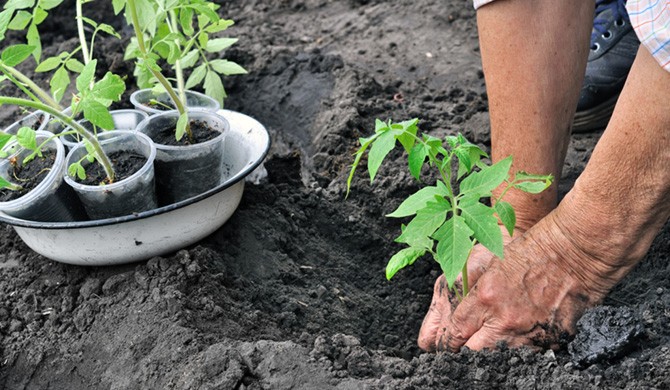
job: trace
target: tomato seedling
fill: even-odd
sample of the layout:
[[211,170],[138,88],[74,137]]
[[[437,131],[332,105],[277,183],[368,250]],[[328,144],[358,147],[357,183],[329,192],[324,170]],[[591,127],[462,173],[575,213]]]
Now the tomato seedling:
[[[437,170],[438,178],[435,184],[425,186],[402,202],[397,209],[386,216],[396,218],[413,217],[409,223],[401,227],[402,234],[394,241],[408,245],[390,258],[386,268],[386,276],[389,280],[401,269],[412,264],[428,252],[440,266],[449,286],[452,290],[458,275],[462,273],[463,296],[468,294],[467,260],[474,246],[479,242],[498,257],[503,260],[503,237],[499,225],[499,220],[512,236],[517,217],[511,204],[501,199],[512,188],[535,194],[542,192],[552,184],[552,175],[540,175],[517,172],[512,179],[508,176],[513,161],[511,156],[489,166],[481,159],[488,156],[483,150],[460,135],[446,137],[446,148],[441,139],[425,134],[418,134],[418,118],[398,123],[386,122],[376,119],[375,134],[367,138],[360,138],[361,147],[356,153],[347,182],[347,197],[354,174],[364,155],[368,151],[367,166],[372,183],[385,157],[399,144],[407,151],[409,171],[413,177],[420,181],[422,167],[427,166]],[[492,200],[493,206],[489,206],[483,202],[492,196],[492,191],[505,183],[505,187],[498,198]]]

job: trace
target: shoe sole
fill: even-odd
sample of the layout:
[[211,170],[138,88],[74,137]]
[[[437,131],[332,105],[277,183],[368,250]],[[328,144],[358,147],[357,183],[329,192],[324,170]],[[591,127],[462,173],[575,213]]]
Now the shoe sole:
[[572,131],[574,133],[581,133],[597,131],[606,128],[615,106],[619,95],[618,94],[598,106],[588,110],[577,112],[574,117]]

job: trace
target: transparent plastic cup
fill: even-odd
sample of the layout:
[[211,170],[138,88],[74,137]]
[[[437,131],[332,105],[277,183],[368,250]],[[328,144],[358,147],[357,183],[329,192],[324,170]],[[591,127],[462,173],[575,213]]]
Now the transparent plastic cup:
[[[65,175],[65,180],[75,191],[81,200],[90,219],[94,220],[128,215],[154,209],[157,205],[155,189],[154,168],[153,164],[156,154],[156,149],[150,138],[143,134],[133,131],[120,130],[102,134],[100,142],[102,148],[107,154],[119,151],[129,151],[142,155],[148,159],[141,169],[126,179],[105,185],[86,185],[79,183],[72,177]],[[75,146],[68,154],[66,160],[67,167],[74,162],[81,160],[87,153],[85,147],[83,143]],[[89,163],[85,158],[82,164],[85,168]]]
[[3,130],[5,133],[13,135],[17,134],[18,130],[23,127],[28,127],[38,131],[44,130],[48,123],[50,118],[49,114],[42,111],[36,111],[26,115],[26,116],[10,125]]
[[[140,122],[148,117],[147,113],[143,111],[134,109],[123,109],[119,110],[112,110],[110,113],[114,122],[114,130],[129,130],[134,131]],[[80,142],[82,137],[77,134],[62,135],[61,140],[67,149],[70,150]],[[91,122],[85,119],[83,119],[78,121],[78,123],[91,132],[94,132],[94,127]],[[67,132],[72,131],[72,127],[68,127],[62,131]],[[96,129],[102,134],[110,130]]]
[[[222,134],[215,138],[201,143],[185,146],[174,146],[155,143],[157,151],[155,164],[157,192],[160,206],[175,203],[203,193],[217,186],[221,181],[223,173],[222,166],[225,136],[230,131],[230,125],[227,120],[215,112],[194,109],[188,111],[189,120],[203,121]],[[180,114],[176,111],[170,111],[151,116],[138,125],[137,130],[153,138],[167,127],[175,128]]]
[[[0,203],[0,211],[11,216],[32,221],[49,222],[69,222],[83,220],[85,216],[80,201],[72,190],[63,180],[65,170],[65,152],[64,147],[58,138],[51,138],[44,148],[56,152],[54,163],[45,178],[31,191],[19,198],[14,200]],[[7,177],[11,182],[11,165],[8,159],[3,159],[0,163],[0,176]],[[44,131],[37,131],[37,138],[38,146],[54,135]],[[22,149],[15,154],[17,163],[21,163],[32,151]]]
[[[151,115],[159,114],[174,109],[173,104],[168,94],[164,93],[156,95],[151,89],[143,89],[135,92],[130,96],[130,100],[136,109],[143,111]],[[187,90],[185,93],[187,102],[186,105],[188,109],[199,109],[216,112],[220,109],[220,105],[218,101],[208,96],[198,92]],[[161,104],[163,109],[158,108],[154,108],[149,104],[152,100],[156,100]]]

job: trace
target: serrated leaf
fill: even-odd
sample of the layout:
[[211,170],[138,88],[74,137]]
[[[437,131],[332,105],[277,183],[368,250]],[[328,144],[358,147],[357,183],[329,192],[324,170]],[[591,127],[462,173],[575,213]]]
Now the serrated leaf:
[[446,221],[447,212],[451,210],[451,206],[447,200],[434,198],[432,201],[428,202],[424,208],[417,210],[416,215],[407,226],[401,235],[396,240],[396,242],[406,243],[417,248],[416,242],[425,242],[426,237],[431,237],[442,225]]
[[121,77],[110,72],[107,72],[101,80],[95,83],[91,91],[91,95],[97,99],[102,99],[114,101],[119,101],[121,96],[125,90],[125,84]]
[[221,79],[219,75],[213,71],[208,71],[205,78],[204,85],[205,94],[210,97],[214,99],[220,103],[222,103],[226,95],[224,87]]
[[216,33],[221,32],[225,30],[231,26],[234,25],[234,21],[222,19],[217,22],[205,28],[205,31],[209,33]]
[[510,156],[489,167],[484,168],[480,171],[471,174],[462,181],[460,185],[460,191],[462,194],[469,193],[477,193],[483,197],[491,196],[491,191],[504,182],[508,177],[512,162],[512,157]]
[[425,161],[428,156],[428,151],[423,143],[416,143],[409,153],[408,158],[408,162],[409,170],[412,176],[418,180],[420,180],[421,169]]
[[207,18],[211,23],[216,23],[219,19],[219,17],[217,13],[207,6],[206,5],[198,4],[189,4],[188,6],[195,10],[196,14],[199,14]]
[[500,220],[506,228],[511,237],[513,235],[515,224],[516,226],[516,219],[515,212],[511,204],[503,201],[499,201],[494,205],[494,209]]
[[466,207],[461,208],[461,214],[468,226],[473,232],[474,237],[495,255],[502,259],[503,257],[503,241],[502,234],[498,225],[493,209],[481,203],[476,203]]
[[26,37],[28,45],[33,46],[34,48],[32,54],[36,62],[40,63],[42,47],[40,38],[39,33],[37,29],[36,24],[31,23],[27,31]]
[[84,68],[76,79],[76,86],[77,90],[83,94],[90,90],[92,81],[93,81],[97,64],[97,60],[93,59],[90,63],[86,64]]
[[416,214],[417,211],[426,207],[429,202],[434,201],[436,196],[446,196],[447,194],[445,190],[437,186],[428,186],[419,190],[411,195],[400,204],[396,210],[391,213],[386,215],[386,217],[399,218],[410,216]]
[[124,9],[126,4],[126,0],[112,0],[113,10],[114,8],[114,14],[117,15]]
[[0,41],[4,40],[6,31],[8,30],[9,22],[10,24],[14,11],[14,9],[7,9],[1,12],[0,13]]
[[189,68],[195,65],[199,57],[199,52],[197,49],[193,49],[183,57],[180,61],[182,68]]
[[204,48],[205,47],[206,47],[209,40],[209,36],[207,33],[203,32],[201,32],[197,37],[199,45]]
[[48,16],[48,12],[40,8],[36,8],[35,10],[34,8],[33,19],[33,24],[38,25],[42,23]]
[[376,119],[375,122],[375,132],[378,133],[383,131],[388,130],[388,124],[380,120],[381,119]]
[[31,8],[35,5],[35,0],[8,0],[5,4],[4,8],[7,9],[22,9]]
[[418,129],[418,119],[411,119],[413,120],[404,121],[397,124],[403,129],[403,133],[396,138],[401,144],[404,148],[407,153],[411,151],[416,141],[416,136]]
[[33,150],[33,151],[37,149],[37,145],[36,134],[35,130],[28,127],[21,127],[18,131],[16,135],[16,139],[19,145],[26,149]]
[[115,125],[112,117],[107,108],[101,103],[95,100],[91,99],[82,100],[81,105],[83,109],[84,117],[86,119],[96,126],[108,130],[113,130]]
[[2,62],[6,65],[10,67],[15,67],[26,59],[31,55],[35,48],[36,47],[28,45],[22,44],[18,44],[16,45],[10,46],[3,50],[1,56]]
[[50,82],[51,93],[56,101],[60,102],[66,91],[70,83],[69,75],[65,68],[61,67],[55,72]]
[[205,50],[211,53],[216,53],[221,51],[231,46],[239,40],[236,38],[214,38],[216,39],[211,39],[206,43]]
[[141,30],[148,33],[150,36],[154,36],[157,26],[156,22],[159,18],[156,17],[156,12],[153,6],[151,1],[147,0],[135,0],[138,18]]
[[176,127],[176,131],[175,136],[177,141],[180,141],[186,132],[186,130],[188,122],[188,117],[187,113],[184,113],[179,116]]
[[188,78],[185,85],[185,89],[190,89],[200,84],[204,79],[207,74],[207,69],[206,64],[201,64],[193,70],[191,74]]
[[236,63],[231,61],[218,59],[210,62],[210,66],[218,73],[228,76],[229,75],[233,75],[246,74],[248,73],[243,67]]
[[77,73],[81,73],[84,69],[85,65],[78,60],[74,58],[71,58],[66,61],[65,65],[67,69],[73,72]]
[[99,30],[104,32],[119,39],[121,39],[121,37],[119,33],[110,25],[103,23],[101,23],[98,27]]
[[24,10],[21,10],[16,13],[14,17],[8,25],[8,29],[13,30],[24,30],[28,25],[32,19],[32,14]]
[[396,140],[394,133],[389,130],[380,134],[372,145],[368,155],[368,169],[370,177],[370,181],[373,182],[378,170],[384,159],[395,146]]
[[46,59],[39,64],[35,69],[36,72],[47,72],[52,70],[55,69],[62,64],[62,60],[58,57],[57,56],[55,57],[51,57]]
[[537,194],[542,192],[550,186],[552,182],[534,181],[523,181],[525,182],[514,183],[513,187],[522,191],[533,194]]
[[426,249],[413,248],[405,248],[401,250],[393,256],[392,256],[387,265],[386,270],[386,277],[388,281],[401,269],[414,263],[418,259],[426,253]]
[[372,136],[367,138],[360,138],[359,141],[361,146],[355,154],[355,158],[350,171],[347,181],[347,189],[346,193],[345,198],[348,197],[350,190],[352,180],[356,170],[364,154],[367,149],[374,141],[379,135],[379,133],[377,133]]
[[187,36],[191,36],[194,34],[193,21],[193,10],[189,8],[182,8],[179,12],[179,21],[183,31]]
[[449,287],[451,288],[467,261],[473,245],[472,237],[473,231],[468,226],[465,221],[461,216],[456,215],[446,221],[434,236],[438,242],[436,250],[436,260],[439,264],[441,268]]
[[48,10],[55,8],[63,2],[63,0],[39,0],[39,6],[41,9]]
[[515,174],[515,180],[533,180],[548,181],[552,181],[553,179],[553,175],[530,174],[524,171],[520,171]]

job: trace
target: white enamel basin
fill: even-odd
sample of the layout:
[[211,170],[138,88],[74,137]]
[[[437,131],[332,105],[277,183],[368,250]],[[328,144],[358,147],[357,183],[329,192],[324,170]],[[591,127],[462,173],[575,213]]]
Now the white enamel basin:
[[267,154],[270,146],[269,134],[263,125],[251,117],[230,110],[218,110],[231,123],[231,130],[226,138],[224,164],[228,173],[220,185],[204,193],[177,203],[134,215],[100,220],[76,222],[33,222],[12,217],[0,212],[0,221],[12,225],[24,242],[36,252],[50,259],[63,263],[95,266],[120,264],[144,260],[152,257],[169,253],[192,244],[214,232],[228,220],[239,204],[244,188],[245,178],[259,166]]

